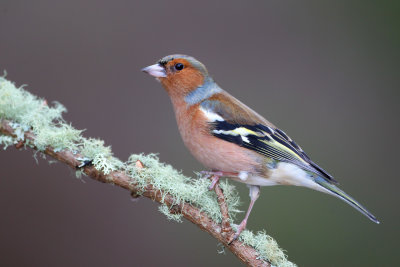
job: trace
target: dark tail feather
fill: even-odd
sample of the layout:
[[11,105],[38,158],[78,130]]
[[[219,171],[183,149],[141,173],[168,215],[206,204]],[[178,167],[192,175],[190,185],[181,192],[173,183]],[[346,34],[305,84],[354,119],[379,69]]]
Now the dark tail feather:
[[317,177],[316,179],[315,177],[315,182],[330,192],[337,197],[341,199],[355,208],[370,219],[372,221],[378,224],[380,223],[373,214],[372,214],[365,208],[355,200],[340,189],[328,181],[323,178],[319,177]]

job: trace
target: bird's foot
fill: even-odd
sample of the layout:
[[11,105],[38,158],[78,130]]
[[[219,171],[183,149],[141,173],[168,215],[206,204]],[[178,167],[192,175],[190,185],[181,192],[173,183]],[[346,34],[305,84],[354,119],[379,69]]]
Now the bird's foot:
[[219,181],[220,176],[214,175],[212,177],[212,181],[210,186],[208,188],[211,192],[215,187],[215,186]]
[[208,178],[215,175],[220,176],[222,176],[222,172],[218,171],[200,171],[200,175],[201,173],[204,177],[202,178]]
[[235,176],[235,177],[239,175],[237,172],[233,172],[217,171],[200,171],[200,175],[201,174],[205,176],[205,178],[207,178],[214,175],[222,177],[223,176]]
[[201,171],[200,173],[206,177],[204,178],[211,178],[212,180],[212,182],[209,188],[210,191],[214,189],[215,187],[215,186],[219,180],[220,177],[225,176],[238,176],[238,173],[233,172],[215,171]]
[[238,227],[236,232],[228,243],[229,244],[230,244],[238,238],[243,230],[246,229],[247,221],[245,218],[240,224]]

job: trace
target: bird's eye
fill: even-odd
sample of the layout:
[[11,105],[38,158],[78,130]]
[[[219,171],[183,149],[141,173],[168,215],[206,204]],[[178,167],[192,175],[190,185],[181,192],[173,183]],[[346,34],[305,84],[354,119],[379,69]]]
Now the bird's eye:
[[176,65],[175,63],[175,69],[179,71],[183,69],[184,67],[185,66],[181,63],[177,63]]

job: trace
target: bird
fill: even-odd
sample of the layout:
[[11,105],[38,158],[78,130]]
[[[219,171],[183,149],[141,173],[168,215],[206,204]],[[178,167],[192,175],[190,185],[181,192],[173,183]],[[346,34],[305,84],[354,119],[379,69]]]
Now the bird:
[[283,131],[220,87],[209,74],[205,66],[199,61],[193,57],[181,54],[173,54],[162,58],[154,64],[142,69],[142,71],[156,78],[164,88],[169,96],[173,106],[179,130],[184,143],[194,157],[209,170],[201,173],[212,176],[211,191],[221,176],[246,184],[249,188],[250,204],[244,218],[237,228],[233,240],[237,239],[246,226],[251,211],[260,194],[260,186],[286,185],[302,186],[326,193],[341,199],[352,206],[366,216],[372,221],[379,224],[377,218],[353,198],[337,187],[337,181],[328,172],[312,161],[299,145]]

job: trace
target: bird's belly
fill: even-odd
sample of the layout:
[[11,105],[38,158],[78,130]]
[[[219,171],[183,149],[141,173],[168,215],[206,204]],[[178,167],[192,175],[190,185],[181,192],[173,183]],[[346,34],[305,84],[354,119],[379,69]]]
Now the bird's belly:
[[297,166],[291,163],[283,162],[279,162],[274,169],[272,169],[269,179],[283,185],[291,185],[309,187],[313,187],[316,185],[315,183],[309,174]]
[[254,172],[259,164],[245,149],[234,144],[228,142],[222,141],[215,142],[213,136],[206,144],[201,145],[203,146],[194,145],[195,147],[189,149],[196,158],[205,166],[213,170],[223,171],[230,172],[238,172],[243,171],[250,172]]
[[236,181],[252,185],[266,186],[281,185],[288,185],[301,186],[311,188],[319,191],[323,191],[319,185],[315,183],[311,176],[306,172],[297,166],[293,164],[284,162],[281,162],[276,165],[276,167],[271,169],[266,176],[262,176],[255,174],[248,173],[247,176],[243,176],[246,178],[234,177],[229,177]]
[[239,182],[251,185],[265,186],[269,186],[278,185],[279,183],[270,179],[257,175],[252,175],[250,173],[246,179],[242,179],[238,177],[229,177],[232,179]]

